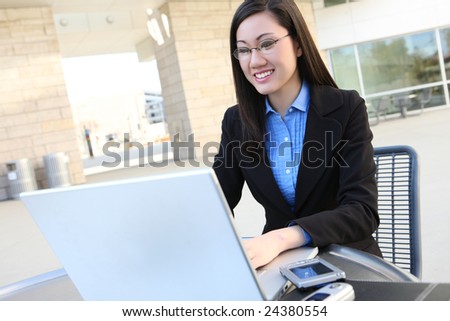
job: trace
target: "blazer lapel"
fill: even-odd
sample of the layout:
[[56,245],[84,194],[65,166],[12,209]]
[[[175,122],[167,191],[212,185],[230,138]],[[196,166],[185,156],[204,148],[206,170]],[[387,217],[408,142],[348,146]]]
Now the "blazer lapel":
[[311,98],[302,153],[302,159],[297,180],[295,207],[295,212],[299,211],[316,185],[326,169],[332,158],[332,150],[335,145],[339,143],[342,135],[342,126],[337,120],[331,117],[327,117],[327,115],[341,106],[343,102],[342,96],[338,90],[334,90],[329,87],[320,87],[311,92]]

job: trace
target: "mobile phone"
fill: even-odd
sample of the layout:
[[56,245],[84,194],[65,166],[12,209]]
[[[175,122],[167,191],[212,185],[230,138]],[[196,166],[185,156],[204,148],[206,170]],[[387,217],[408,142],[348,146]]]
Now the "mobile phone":
[[298,289],[303,289],[325,285],[325,284],[338,281],[345,279],[345,272],[336,267],[330,263],[321,258],[316,258],[304,260],[289,264],[280,267],[280,273],[295,285]]

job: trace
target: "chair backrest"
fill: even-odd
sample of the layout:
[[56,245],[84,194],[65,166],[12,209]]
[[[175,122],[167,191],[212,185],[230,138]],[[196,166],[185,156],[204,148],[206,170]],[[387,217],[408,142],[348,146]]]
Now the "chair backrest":
[[420,279],[421,273],[421,256],[420,223],[418,182],[418,164],[417,155],[414,149],[408,146],[388,146],[384,147],[376,147],[374,151],[374,158],[377,169],[376,176],[378,191],[378,210],[380,218],[379,228],[373,234],[379,245],[385,259],[402,268],[407,270]]

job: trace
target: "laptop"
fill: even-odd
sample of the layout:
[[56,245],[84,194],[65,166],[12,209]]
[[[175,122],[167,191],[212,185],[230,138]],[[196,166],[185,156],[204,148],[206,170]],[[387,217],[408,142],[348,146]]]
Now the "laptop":
[[290,285],[279,272],[279,265],[317,256],[317,248],[301,248],[285,252],[258,272],[253,270],[242,247],[241,238],[235,227],[231,213],[213,170],[208,168],[196,169],[102,183],[87,184],[21,193],[21,199],[84,300],[163,300],[167,301],[214,300],[276,300]]

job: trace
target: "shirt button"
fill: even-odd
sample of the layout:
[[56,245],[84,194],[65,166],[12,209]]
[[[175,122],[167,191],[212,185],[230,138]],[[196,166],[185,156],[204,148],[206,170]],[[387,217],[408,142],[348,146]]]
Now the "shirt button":
[[293,109],[291,108],[290,107],[289,112],[293,112]]
[[290,139],[287,137],[285,137],[284,140],[286,142]]
[[286,174],[290,174],[291,171],[288,169],[286,170]]

